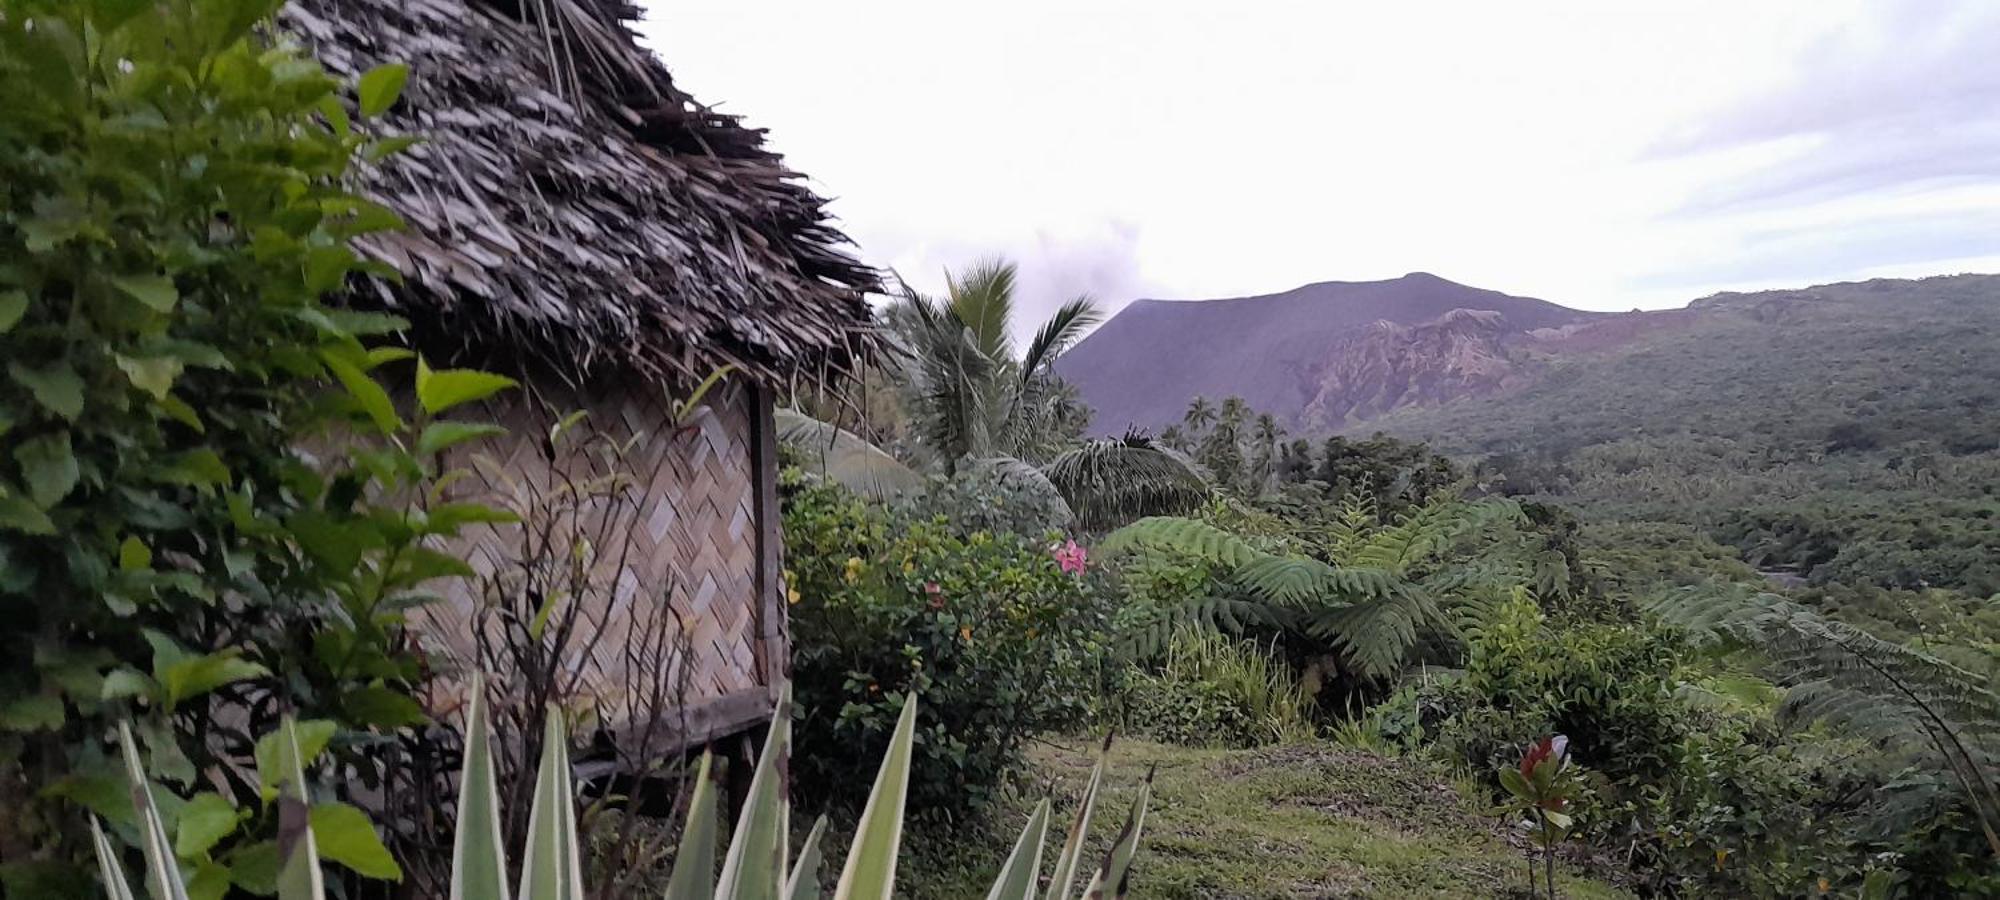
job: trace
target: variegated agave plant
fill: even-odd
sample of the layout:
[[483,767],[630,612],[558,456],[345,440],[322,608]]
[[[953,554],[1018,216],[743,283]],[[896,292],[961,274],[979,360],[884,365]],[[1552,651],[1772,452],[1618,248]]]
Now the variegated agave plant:
[[[476,680],[468,713],[450,899],[464,900],[581,900],[585,897],[566,729],[559,711],[549,716],[530,817],[530,835],[517,885],[509,891],[492,752],[480,684]],[[794,859],[788,843],[790,807],[781,783],[790,745],[789,689],[777,709],[745,803],[716,878],[717,798],[707,753],[702,757],[666,900],[801,900],[823,894],[818,878],[826,819],[818,820]],[[1101,900],[1124,898],[1150,795],[1150,776],[1138,792],[1122,831],[1087,880],[1081,880],[1084,837],[1098,799],[1107,759],[1099,755],[1044,893],[1038,890],[1041,859],[1051,818],[1051,801],[1044,799],[1034,810],[987,896],[988,900]],[[906,704],[833,892],[835,900],[887,900],[893,895],[917,708],[913,697]],[[304,788],[304,765],[296,726],[287,720],[279,736],[280,806],[280,900],[324,900],[325,891]],[[147,893],[157,900],[184,900],[188,895],[129,729],[121,729],[121,743],[139,817],[140,844],[147,864]],[[109,900],[135,900],[116,849],[94,817],[91,834]]]

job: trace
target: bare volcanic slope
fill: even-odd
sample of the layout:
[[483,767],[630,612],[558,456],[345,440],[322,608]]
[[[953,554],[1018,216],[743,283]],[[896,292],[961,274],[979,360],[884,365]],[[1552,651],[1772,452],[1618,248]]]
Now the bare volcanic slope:
[[1094,411],[1093,431],[1114,434],[1132,425],[1154,430],[1178,421],[1190,398],[1240,396],[1254,406],[1327,429],[1407,405],[1434,403],[1503,386],[1508,371],[1501,348],[1527,332],[1579,324],[1604,315],[1471,287],[1421,272],[1385,281],[1316,283],[1275,295],[1201,301],[1139,300],[1124,309],[1057,361],[1057,372],[1077,386]]

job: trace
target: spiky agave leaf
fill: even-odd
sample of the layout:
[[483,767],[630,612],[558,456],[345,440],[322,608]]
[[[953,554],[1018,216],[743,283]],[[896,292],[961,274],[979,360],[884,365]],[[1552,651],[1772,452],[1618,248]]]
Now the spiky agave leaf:
[[1034,900],[1042,850],[1045,843],[1051,810],[1051,801],[1045,798],[1036,807],[1027,824],[1018,838],[987,896],[987,900]]
[[782,688],[746,798],[735,825],[714,895],[722,900],[758,900],[778,896],[786,873],[784,862],[788,837],[784,832],[787,802],[784,783],[789,763],[791,717],[791,690],[788,684]]
[[1123,900],[1129,892],[1131,870],[1143,829],[1156,768],[1150,771],[1139,789],[1125,823],[1092,879],[1085,896],[1088,900]]
[[1112,736],[1107,733],[1080,800],[1076,814],[1069,827],[1066,838],[1050,878],[1047,900],[1069,900],[1071,887],[1081,866],[1085,838],[1092,817],[1108,762]]
[[892,897],[909,781],[909,769],[912,758],[917,707],[915,694],[905,696],[904,708],[856,830],[855,837],[834,894],[835,900],[888,900]]
[[819,874],[823,859],[821,844],[829,823],[828,818],[823,815],[818,818],[801,848],[786,884],[785,895],[789,900],[816,900],[821,894]]
[[135,900],[129,881],[118,858],[118,854],[104,833],[98,818],[93,814],[89,820],[93,848],[98,864],[100,877],[105,889],[106,900]]
[[483,673],[476,673],[471,684],[465,728],[465,738],[449,900],[508,900],[507,870],[496,779],[485,700],[485,681]]
[[543,744],[529,820],[529,831],[517,894],[518,900],[582,900],[582,891],[579,852],[568,749],[568,734],[562,710],[552,703],[546,713]]
[[715,849],[718,828],[717,791],[711,774],[713,760],[711,752],[704,752],[699,763],[672,874],[665,895],[665,900],[712,900],[714,895]]
[[294,719],[288,715],[281,720],[277,760],[281,773],[277,799],[279,818],[277,842],[279,857],[278,897],[282,900],[323,900],[325,892],[315,836],[310,825],[309,798],[303,771],[304,760]]
[[119,742],[127,773],[131,799],[138,822],[142,849],[147,865],[147,887],[155,900],[186,900],[187,896],[167,832],[153,796],[150,784],[129,724],[121,721],[119,725]]

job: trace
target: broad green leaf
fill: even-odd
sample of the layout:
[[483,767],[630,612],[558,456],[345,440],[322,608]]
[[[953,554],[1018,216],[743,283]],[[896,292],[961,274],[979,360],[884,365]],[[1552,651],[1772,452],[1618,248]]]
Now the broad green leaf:
[[856,827],[854,840],[835,891],[835,900],[890,900],[893,894],[913,749],[917,704],[915,694],[905,696],[903,712],[882,763],[868,801]]
[[323,352],[319,355],[330,370],[383,434],[393,434],[404,427],[386,391],[372,378],[352,363],[333,353]]
[[155,900],[188,900],[172,850],[172,845],[156,804],[129,725],[121,721],[119,725],[119,737],[135,811],[138,817],[141,845],[148,866],[147,885]]
[[785,896],[789,900],[817,900],[821,895],[819,876],[823,856],[821,844],[829,819],[823,815],[818,818],[801,848],[799,856],[786,883]]
[[318,853],[324,860],[344,866],[368,878],[401,882],[402,870],[382,842],[373,824],[359,808],[343,803],[327,803],[315,806],[310,810],[309,821]]
[[136,900],[118,854],[104,834],[98,817],[92,814],[90,821],[92,842],[98,864],[100,878],[105,888],[107,900]]
[[32,694],[17,698],[0,707],[0,731],[15,732],[29,732],[58,729],[64,724],[66,717],[64,706],[59,697],[43,694]]
[[119,560],[121,571],[137,571],[150,569],[154,555],[145,542],[136,536],[127,536],[120,544]]
[[161,673],[159,679],[165,690],[164,704],[170,709],[182,701],[203,695],[225,684],[269,675],[269,671],[262,665],[240,658],[236,651],[221,651],[171,664]]
[[75,419],[84,409],[84,383],[66,360],[59,360],[45,367],[31,368],[19,362],[9,362],[8,371],[13,380],[27,388],[38,404],[66,419]]
[[422,723],[426,717],[420,705],[406,694],[388,688],[369,686],[350,690],[341,697],[341,707],[354,721],[386,729],[392,729]]
[[109,278],[110,283],[126,295],[155,311],[163,313],[170,312],[177,302],[179,295],[172,278],[154,275],[150,276],[126,276]]
[[153,679],[132,669],[122,667],[106,673],[99,697],[100,701],[110,701],[134,697],[148,696],[156,690],[157,684]]
[[784,833],[786,799],[783,782],[789,763],[791,717],[789,684],[783,690],[774,711],[768,733],[726,853],[715,893],[721,899],[774,897],[780,892],[786,872],[773,862],[780,859],[789,836]]
[[1154,774],[1149,772],[1136,797],[1123,827],[1093,878],[1090,887],[1086,892],[1086,900],[1121,900],[1128,896],[1132,863],[1135,858],[1147,811]]
[[275,840],[262,840],[235,849],[227,855],[230,881],[234,885],[259,896],[271,896],[277,892],[279,872],[279,854]]
[[[262,786],[268,791],[276,789],[284,780],[287,748],[284,743],[288,733],[284,730],[278,730],[265,735],[258,740],[253,751]],[[327,720],[305,720],[291,723],[289,732],[295,743],[301,766],[314,760],[322,753],[338,728],[337,723]]]
[[501,524],[519,522],[519,516],[507,510],[479,503],[459,502],[455,503],[443,503],[429,508],[425,513],[426,532],[434,534],[445,534],[454,533],[461,527],[468,524]]
[[213,861],[203,861],[197,865],[195,874],[187,881],[187,889],[190,900],[224,900],[230,888],[232,875],[231,868]]
[[987,896],[987,900],[1034,900],[1038,880],[1041,855],[1046,839],[1051,813],[1051,801],[1045,798],[1037,806],[1015,844]]
[[1085,839],[1098,797],[1108,760],[1111,736],[1107,734],[1080,800],[1076,815],[1071,824],[1050,879],[1047,900],[1069,900],[1071,887],[1080,868]]
[[319,867],[316,841],[311,824],[303,768],[307,756],[303,751],[296,724],[290,716],[285,716],[278,733],[276,764],[280,774],[277,799],[279,818],[277,843],[279,860],[277,886],[278,900],[324,900],[323,875]]
[[448,421],[438,421],[426,426],[420,436],[417,445],[417,455],[429,456],[464,442],[507,433],[505,428],[491,424]]
[[518,900],[582,900],[579,853],[568,750],[568,735],[561,710],[552,704],[548,709],[543,739],[543,749],[530,813],[528,838],[517,893]]
[[498,791],[485,706],[484,673],[478,673],[470,687],[453,854],[452,877],[449,900],[508,900],[505,856]]
[[364,146],[362,152],[365,159],[372,163],[402,152],[424,141],[423,137],[410,135],[400,135],[377,139]]
[[718,822],[717,793],[711,773],[712,754],[704,752],[697,771],[675,863],[665,895],[665,900],[712,900],[713,896]]
[[435,415],[462,404],[483,399],[499,392],[516,386],[517,382],[510,378],[490,373],[467,369],[431,370],[420,358],[417,379],[418,400],[426,412]]
[[389,109],[397,100],[407,80],[409,69],[405,63],[381,64],[363,74],[359,80],[357,91],[360,114],[365,117],[375,117]]
[[235,830],[242,816],[226,797],[212,792],[204,792],[192,797],[180,813],[174,851],[181,857],[190,859],[203,856],[223,838]]
[[28,298],[25,292],[18,290],[0,291],[0,334],[4,334],[11,330],[23,317],[28,305]]
[[166,400],[175,382],[185,368],[182,359],[167,356],[135,357],[120,355],[116,357],[117,365],[132,385],[160,401]]
[[53,535],[56,530],[54,523],[43,510],[24,497],[0,495],[0,528],[32,535]]
[[158,399],[158,407],[170,417],[180,422],[199,434],[206,434],[205,425],[198,413],[184,401],[177,397],[169,394]]
[[79,479],[78,463],[72,451],[69,432],[63,431],[40,436],[21,443],[14,451],[14,456],[21,469],[29,495],[35,504],[44,509],[52,508],[73,490]]
[[156,470],[155,476],[164,482],[199,487],[228,486],[232,481],[230,471],[217,453],[211,449],[203,447],[184,452]]

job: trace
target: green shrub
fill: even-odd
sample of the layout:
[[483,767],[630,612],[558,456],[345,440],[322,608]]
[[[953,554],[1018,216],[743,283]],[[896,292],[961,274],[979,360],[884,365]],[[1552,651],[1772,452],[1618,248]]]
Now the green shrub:
[[0,755],[0,846],[48,851],[34,862],[12,853],[1,878],[77,856],[75,816],[47,816],[41,800],[57,796],[97,808],[118,805],[120,779],[98,751],[112,720],[127,713],[155,771],[186,786],[213,786],[243,802],[256,788],[235,776],[255,739],[285,711],[338,724],[337,750],[359,765],[356,748],[424,718],[410,695],[422,669],[402,628],[404,611],[424,601],[419,582],[468,570],[426,543],[492,511],[454,503],[415,509],[436,473],[430,450],[492,430],[474,423],[431,422],[444,394],[499,389],[507,380],[472,372],[418,383],[422,410],[412,419],[377,382],[376,368],[412,354],[363,344],[402,327],[395,317],[336,309],[325,298],[372,271],[349,246],[355,237],[401,227],[396,214],[347,190],[357,167],[403,147],[409,139],[377,133],[369,120],[396,100],[406,69],[389,65],[365,74],[351,92],[295,47],[273,44],[275,0],[189,0],[175,3],[8,0],[0,4],[0,460]]
[[912,519],[871,504],[835,485],[810,483],[788,471],[784,511],[793,643],[793,677],[804,714],[798,723],[799,771],[809,802],[850,807],[861,798],[837,775],[863,765],[885,747],[902,694],[915,691],[927,698],[910,788],[916,815],[951,818],[982,811],[992,802],[1005,779],[1021,765],[1020,741],[1034,732],[1079,721],[1087,709],[1104,632],[1102,604],[1089,576],[1063,572],[1053,555],[1058,535],[1025,536],[974,530],[964,534],[944,518]]
[[1471,647],[1464,678],[1453,684],[1463,710],[1444,730],[1442,739],[1475,768],[1492,769],[1517,759],[1521,742],[1538,735],[1561,734],[1570,738],[1570,753],[1578,762],[1617,781],[1658,777],[1676,765],[1672,749],[1687,731],[1686,709],[1676,696],[1685,653],[1672,633],[1649,626],[1589,623],[1552,627],[1531,600],[1515,599],[1498,611]]
[[1262,646],[1206,631],[1183,630],[1171,640],[1158,666],[1138,669],[1128,676],[1125,687],[1125,727],[1159,741],[1195,746],[1250,747],[1310,738],[1315,732],[1309,716],[1310,704],[1286,663]]

